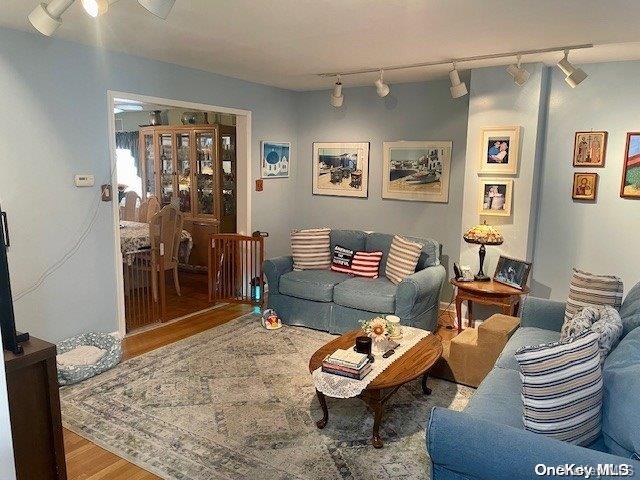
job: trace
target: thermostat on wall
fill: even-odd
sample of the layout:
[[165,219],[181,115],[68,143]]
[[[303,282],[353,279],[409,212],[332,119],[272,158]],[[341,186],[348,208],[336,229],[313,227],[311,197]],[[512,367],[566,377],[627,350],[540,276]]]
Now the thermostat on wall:
[[94,186],[95,181],[94,179],[94,175],[75,175],[75,186],[80,187],[90,187]]

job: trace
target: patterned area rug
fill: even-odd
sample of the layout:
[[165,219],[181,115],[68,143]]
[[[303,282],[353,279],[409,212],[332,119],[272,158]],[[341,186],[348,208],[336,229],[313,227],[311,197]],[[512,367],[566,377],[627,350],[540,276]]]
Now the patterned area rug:
[[425,446],[425,428],[431,407],[437,405],[459,410],[465,406],[474,389],[431,378],[432,396],[423,396],[419,380],[400,388],[388,404],[381,432],[386,447],[378,451],[370,445],[372,415],[359,399],[329,400],[329,424],[319,431],[314,424],[321,414],[308,368],[308,360],[317,349],[333,337],[329,334],[299,327],[287,327],[274,331],[264,330],[255,316],[245,316],[197,335],[124,362],[114,369],[78,385],[61,389],[63,422],[66,427],[118,455],[164,478],[192,480],[227,479],[408,479],[431,478]]

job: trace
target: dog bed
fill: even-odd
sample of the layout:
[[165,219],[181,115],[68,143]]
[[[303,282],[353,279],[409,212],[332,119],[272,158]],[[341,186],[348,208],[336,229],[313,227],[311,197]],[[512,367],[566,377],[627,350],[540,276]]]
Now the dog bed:
[[92,377],[112,368],[120,362],[122,355],[121,339],[111,334],[89,332],[67,339],[57,344],[57,359],[58,381],[61,386],[74,384]]

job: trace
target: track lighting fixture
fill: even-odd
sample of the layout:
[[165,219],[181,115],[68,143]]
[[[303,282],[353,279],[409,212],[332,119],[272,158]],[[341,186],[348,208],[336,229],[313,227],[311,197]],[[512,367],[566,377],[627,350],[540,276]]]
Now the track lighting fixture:
[[513,78],[515,85],[522,86],[526,83],[530,76],[530,74],[525,68],[521,66],[521,56],[519,53],[517,56],[517,63],[509,65],[506,69],[507,73]]
[[556,65],[563,71],[566,76],[564,81],[573,88],[574,88],[583,81],[587,78],[587,74],[580,68],[575,66],[569,62],[568,57],[569,50],[564,50],[564,57]]
[[92,17],[97,17],[106,13],[109,7],[109,0],[81,0],[81,3],[86,13]]
[[44,35],[51,36],[62,24],[61,15],[73,4],[74,0],[53,0],[47,4],[48,3],[41,3],[33,9],[31,13],[28,15],[28,19],[35,29]]
[[459,98],[468,94],[468,91],[465,83],[460,81],[459,75],[455,65],[455,63],[452,64],[452,69],[449,73],[449,77],[451,82],[450,90],[452,98]]
[[162,19],[166,19],[171,11],[176,0],[138,0],[139,4],[153,14],[157,16]]
[[340,76],[338,74],[337,80],[334,85],[334,88],[331,94],[330,100],[332,107],[338,108],[342,106],[344,100],[344,96],[342,92],[342,84],[340,80]]
[[390,92],[390,88],[388,84],[384,83],[383,76],[383,71],[381,68],[379,77],[374,83],[378,96],[382,98],[387,96]]

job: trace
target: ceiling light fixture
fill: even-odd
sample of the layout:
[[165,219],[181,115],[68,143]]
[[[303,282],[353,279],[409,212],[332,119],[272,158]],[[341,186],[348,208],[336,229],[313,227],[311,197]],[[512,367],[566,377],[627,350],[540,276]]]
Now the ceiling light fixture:
[[61,15],[73,4],[74,0],[53,0],[47,4],[48,3],[41,3],[33,9],[31,13],[28,15],[28,19],[35,29],[46,36],[51,36],[62,24]]
[[331,94],[330,101],[332,106],[336,108],[340,108],[343,104],[344,99],[344,95],[342,93],[342,84],[340,80],[340,75],[338,75],[337,80],[334,85],[334,88]]
[[153,14],[163,19],[166,19],[171,11],[176,0],[138,0],[139,4]]
[[382,98],[387,96],[390,92],[390,88],[388,84],[384,83],[383,76],[383,71],[381,68],[379,77],[374,83],[378,96]]
[[92,17],[97,17],[107,12],[109,7],[109,0],[81,0],[81,3],[86,13]]
[[457,70],[454,61],[452,64],[452,69],[449,73],[449,77],[451,82],[450,90],[452,98],[459,98],[468,94],[467,87],[465,83],[460,81],[459,74]]
[[517,63],[509,65],[506,69],[507,73],[513,78],[515,85],[522,86],[526,83],[530,76],[530,72],[528,72],[525,68],[521,66],[521,56],[519,53],[517,56]]
[[563,71],[566,76],[564,81],[573,88],[574,88],[583,81],[587,78],[587,74],[580,68],[573,65],[568,59],[569,50],[564,50],[564,57],[556,65]]

